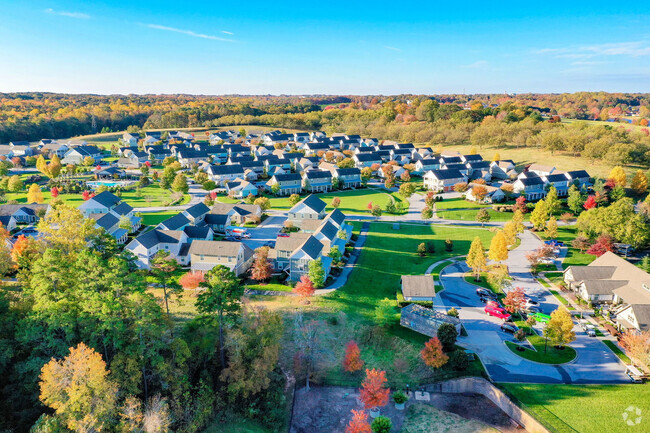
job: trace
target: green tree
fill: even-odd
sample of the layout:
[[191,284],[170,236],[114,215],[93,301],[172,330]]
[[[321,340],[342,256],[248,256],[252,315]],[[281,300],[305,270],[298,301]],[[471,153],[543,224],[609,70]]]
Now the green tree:
[[444,323],[439,326],[436,334],[439,340],[442,345],[445,352],[449,352],[452,351],[456,342],[458,334],[456,327],[450,323]]
[[338,247],[339,246],[335,246],[331,248],[329,254],[328,252],[328,256],[332,258],[333,262],[333,263],[337,263],[341,261],[342,257],[342,254]]
[[297,194],[291,194],[289,197],[289,203],[293,206],[297,204],[301,199],[299,195]]
[[584,196],[580,191],[574,184],[569,187],[568,193],[567,204],[569,208],[576,215],[582,212],[584,203]]
[[557,214],[561,210],[562,204],[557,194],[557,189],[553,186],[551,186],[547,194],[545,201],[546,208],[548,214],[553,215]]
[[196,302],[197,310],[203,317],[212,321],[216,321],[219,329],[219,350],[221,365],[225,367],[224,337],[223,332],[226,321],[237,316],[241,308],[241,297],[243,296],[244,290],[238,277],[224,265],[217,265],[205,274],[205,282],[200,283],[200,286],[207,289],[199,295]]
[[271,207],[271,203],[269,198],[265,197],[257,197],[259,198],[255,199],[254,204],[259,206],[263,213]]
[[9,192],[17,192],[21,191],[24,187],[23,183],[19,176],[18,175],[14,175],[9,178],[7,188]]
[[426,255],[427,247],[426,249],[426,245],[423,241],[423,243],[418,244],[417,249],[418,250],[416,250],[419,256],[423,257]]
[[407,182],[406,183],[402,183],[399,188],[398,194],[402,197],[407,199],[413,195],[415,191],[416,187],[416,183]]
[[373,420],[371,424],[371,428],[373,433],[390,433],[392,429],[392,423],[389,417],[383,416],[378,416]]
[[189,186],[187,182],[187,179],[185,175],[181,173],[177,173],[175,177],[173,182],[171,186],[171,189],[176,192],[178,192],[187,193],[189,190]]
[[322,288],[325,282],[326,277],[325,272],[322,261],[322,259],[310,260],[308,267],[308,274],[309,278],[313,284],[316,289]]
[[96,228],[94,220],[85,218],[79,210],[70,206],[63,204],[59,204],[51,208],[50,212],[41,219],[38,225],[38,230],[41,235],[41,238],[49,248],[59,250],[66,254],[75,254],[84,249],[90,240],[101,233],[100,229]]
[[481,226],[483,227],[485,223],[486,223],[490,221],[491,217],[487,209],[480,209],[477,213],[476,217],[476,221],[481,222]]

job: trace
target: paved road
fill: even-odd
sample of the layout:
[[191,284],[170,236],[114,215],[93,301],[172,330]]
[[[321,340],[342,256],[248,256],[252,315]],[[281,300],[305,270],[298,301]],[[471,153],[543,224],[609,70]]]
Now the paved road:
[[[468,333],[468,337],[460,337],[459,343],[478,354],[493,380],[499,382],[553,383],[628,383],[629,379],[624,373],[625,367],[613,353],[597,338],[589,337],[576,324],[574,328],[577,338],[571,345],[578,353],[576,360],[571,363],[558,366],[545,365],[524,360],[510,351],[505,345],[504,341],[514,341],[513,335],[500,331],[501,320],[484,314],[484,305],[479,299],[475,292],[477,286],[466,282],[463,277],[469,269],[464,262],[458,262],[444,269],[441,275],[441,282],[445,288],[436,299],[436,306],[448,309],[453,306],[459,310],[461,318]],[[542,242],[526,230],[521,236],[522,240],[521,246],[511,252],[507,264],[514,279],[513,286],[523,287],[529,297],[539,302],[543,312],[549,313],[558,308],[559,302],[540,284],[533,277],[524,254],[538,247]],[[543,327],[539,323],[536,328],[540,333]]]
[[283,226],[287,216],[279,215],[274,216],[270,216],[261,224],[257,228],[249,230],[251,234],[251,238],[243,240],[245,241],[243,242],[253,250],[261,246],[270,241],[276,241],[279,232]]

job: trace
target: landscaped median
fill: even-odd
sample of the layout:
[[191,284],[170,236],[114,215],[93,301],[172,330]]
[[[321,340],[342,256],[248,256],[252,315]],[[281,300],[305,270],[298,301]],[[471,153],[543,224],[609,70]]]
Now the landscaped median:
[[[533,349],[528,348],[509,341],[505,341],[506,346],[515,354],[527,360],[540,363],[549,364],[562,364],[573,361],[577,355],[576,351],[572,348],[568,346],[559,347],[555,347],[551,342],[547,342],[545,338],[536,334],[534,330],[527,326],[525,322],[521,321],[515,321],[515,324],[526,333],[526,338]],[[533,333],[528,335],[531,331]]]

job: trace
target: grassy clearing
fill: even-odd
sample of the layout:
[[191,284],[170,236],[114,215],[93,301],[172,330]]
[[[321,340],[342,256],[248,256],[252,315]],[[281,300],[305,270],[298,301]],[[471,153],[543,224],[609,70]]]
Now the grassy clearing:
[[476,281],[474,273],[470,271],[464,275],[464,280],[469,283],[477,286],[485,288],[493,292],[493,293],[502,295],[503,293],[502,289],[499,287],[490,283],[487,278],[487,272],[481,272],[479,281]]
[[[121,198],[133,207],[157,207],[162,206],[167,202],[171,202],[172,191],[160,188],[156,183],[136,190],[126,191],[122,193]],[[76,207],[83,203],[84,201],[81,193],[77,194],[66,194],[60,193],[58,198],[68,205]],[[19,203],[27,203],[27,190],[16,193],[6,193],[6,200],[15,200]],[[46,203],[52,199],[50,191],[47,190],[42,192],[43,197]],[[190,196],[185,194],[182,201],[178,204],[185,204],[189,202]]]
[[598,432],[620,433],[634,431],[647,431],[649,420],[644,417],[640,425],[629,427],[623,420],[622,415],[630,405],[635,406],[642,410],[644,415],[650,411],[650,384],[602,385],[560,385],[538,384],[501,384],[500,386],[522,404],[521,406],[550,430],[559,433],[570,433],[579,432],[583,433]]
[[[398,203],[404,203],[403,213],[407,213],[409,204],[406,200],[402,199],[397,193],[390,193],[384,190],[370,189],[360,189],[356,190],[350,190],[316,194],[317,196],[328,204],[327,209],[329,211],[334,209],[331,205],[333,198],[338,197],[342,200],[338,209],[347,214],[369,214],[367,207],[370,202],[374,205],[378,205],[384,210],[391,197]],[[290,209],[292,206],[289,201],[289,197],[270,197],[272,209]],[[306,194],[301,196],[302,199],[307,196]]]
[[271,291],[288,292],[292,292],[293,288],[289,286],[282,284],[278,284],[271,283],[267,284],[258,284],[246,285],[245,288],[251,290]]
[[455,414],[437,409],[435,407],[423,404],[413,404],[408,408],[404,422],[400,431],[402,433],[442,433],[451,431],[461,433],[495,433],[499,431],[477,421],[467,419]]
[[608,348],[612,350],[612,351],[621,361],[627,365],[632,364],[632,362],[628,356],[613,342],[609,340],[602,340],[602,341]]
[[150,225],[154,226],[177,214],[179,212],[171,211],[164,211],[162,212],[145,212],[141,213],[142,219],[142,225]]
[[488,208],[492,205],[487,205],[481,204],[471,201],[460,198],[451,198],[440,201],[435,203],[437,210],[441,211],[451,209],[475,209]]
[[[570,266],[578,266],[590,264],[596,257],[585,253],[581,253],[578,249],[571,247],[571,243],[578,235],[578,231],[575,225],[569,226],[562,226],[558,228],[558,235],[556,239],[565,243],[568,248],[567,255],[562,262],[564,270],[565,269]],[[543,239],[547,238],[543,232],[536,233]]]

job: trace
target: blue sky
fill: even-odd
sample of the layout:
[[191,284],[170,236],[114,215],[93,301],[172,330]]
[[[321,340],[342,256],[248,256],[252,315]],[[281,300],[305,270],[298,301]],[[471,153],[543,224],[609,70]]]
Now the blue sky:
[[570,92],[579,91],[650,92],[650,11],[642,3],[596,2],[444,2],[422,2],[298,1],[283,2],[231,1],[81,1],[0,0],[0,57],[4,60],[0,70],[0,91],[47,91],[80,93],[305,94],[390,94],[407,93]]

